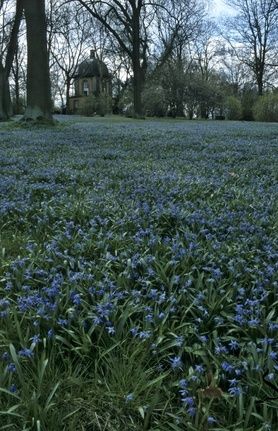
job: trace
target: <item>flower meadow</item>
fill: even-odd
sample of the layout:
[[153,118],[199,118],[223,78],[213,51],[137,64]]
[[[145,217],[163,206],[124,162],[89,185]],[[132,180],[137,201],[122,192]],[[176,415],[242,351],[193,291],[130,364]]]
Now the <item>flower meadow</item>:
[[10,124],[0,126],[0,430],[73,431],[147,431],[271,431],[278,430],[278,128],[275,124],[224,122],[146,121],[95,119],[85,120],[78,117],[52,128],[20,128]]

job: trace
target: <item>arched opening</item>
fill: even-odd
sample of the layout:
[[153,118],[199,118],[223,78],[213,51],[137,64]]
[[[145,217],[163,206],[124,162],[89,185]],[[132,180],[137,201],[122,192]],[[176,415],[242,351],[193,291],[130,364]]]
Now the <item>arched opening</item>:
[[83,83],[83,94],[84,96],[88,96],[89,94],[89,84],[88,80],[84,80]]

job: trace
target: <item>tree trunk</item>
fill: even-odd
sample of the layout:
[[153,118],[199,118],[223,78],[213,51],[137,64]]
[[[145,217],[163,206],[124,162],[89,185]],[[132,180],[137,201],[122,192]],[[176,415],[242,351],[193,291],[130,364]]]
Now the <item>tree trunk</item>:
[[133,83],[134,97],[134,116],[137,118],[143,118],[143,106],[142,99],[143,79],[140,66],[136,65],[133,67],[134,79]]
[[183,93],[183,89],[179,88],[177,89],[176,98],[176,115],[179,117],[184,117],[184,108]]
[[132,55],[133,77],[134,102],[134,116],[137,118],[143,118],[143,113],[142,94],[144,79],[144,74],[140,62],[140,9],[136,7],[133,11],[133,38]]
[[66,78],[66,114],[69,114],[70,112],[70,93],[71,79],[68,75]]
[[5,73],[1,65],[0,68],[0,121],[7,121],[9,117],[6,107],[6,96],[5,98],[6,91],[5,87],[6,87]]
[[10,117],[12,114],[12,108],[10,96],[9,85],[8,79],[6,75],[6,71],[0,63],[0,121],[7,121]]
[[52,121],[52,112],[51,91],[49,71],[49,62],[47,48],[47,41],[45,7],[45,0],[23,0],[26,21],[27,33],[27,106],[23,119],[30,120],[43,120]]
[[17,47],[14,59],[14,66],[12,70],[13,71],[14,83],[15,86],[14,91],[15,95],[14,106],[14,114],[20,114],[20,90],[19,81],[20,75],[19,70],[18,51],[18,45]]
[[10,95],[9,78],[15,53],[17,48],[17,40],[22,14],[22,4],[21,0],[17,0],[16,5],[16,11],[13,26],[10,34],[10,38],[7,47],[7,52],[5,62],[5,67],[0,61],[0,121],[9,119],[10,116],[12,116],[12,107]]
[[259,73],[258,72],[257,78],[258,94],[260,96],[264,95],[263,94],[263,72]]

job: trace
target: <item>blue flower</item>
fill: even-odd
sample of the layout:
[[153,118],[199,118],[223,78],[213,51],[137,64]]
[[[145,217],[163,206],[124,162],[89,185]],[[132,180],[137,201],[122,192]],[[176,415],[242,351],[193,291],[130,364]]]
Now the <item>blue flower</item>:
[[267,380],[269,381],[273,381],[275,378],[275,374],[273,373],[269,373],[266,377]]
[[17,386],[14,384],[13,384],[9,387],[9,391],[12,393],[16,393],[17,391]]
[[242,394],[242,389],[240,387],[236,386],[233,386],[229,388],[228,391],[231,396],[236,397],[237,397]]
[[182,403],[189,407],[191,407],[195,406],[195,399],[192,397],[187,397],[182,399]]
[[237,351],[239,348],[239,344],[237,340],[231,340],[229,343],[230,350],[233,352],[233,351]]
[[138,327],[133,327],[135,328],[131,328],[130,331],[133,336],[136,336],[137,335],[139,330]]
[[186,379],[181,379],[179,382],[179,386],[181,389],[185,389],[187,388],[189,383],[188,382]]
[[217,423],[217,421],[214,417],[210,416],[208,416],[207,421],[207,422],[209,425],[213,425],[213,424]]
[[188,415],[191,417],[195,417],[196,415],[197,410],[196,407],[192,406],[193,407],[189,407],[187,410]]
[[190,376],[190,381],[195,382],[200,382],[200,380],[198,376],[194,374]]
[[4,352],[2,355],[1,359],[4,361],[8,361],[10,357],[10,356],[8,352]]
[[269,354],[269,358],[273,360],[274,361],[276,361],[278,356],[277,352],[275,352],[271,351]]
[[127,394],[125,397],[124,396],[126,402],[129,402],[134,400],[134,394],[132,393]]
[[53,329],[49,329],[47,333],[47,335],[48,339],[49,339],[53,338],[55,334]]
[[221,368],[226,372],[230,374],[233,373],[234,369],[234,366],[229,363],[226,361],[225,361],[221,363]]
[[18,355],[22,357],[31,358],[34,356],[34,352],[30,349],[26,348],[24,348],[18,351]]
[[149,331],[140,331],[138,335],[139,338],[143,340],[147,339],[151,337],[151,332]]
[[260,324],[260,319],[256,318],[254,318],[248,321],[248,326],[252,327],[250,328],[255,328],[259,326]]
[[10,363],[9,365],[8,363],[7,370],[12,373],[16,372],[16,367],[14,363]]
[[228,353],[227,348],[221,344],[219,344],[215,346],[215,354],[218,355],[225,353]]
[[75,292],[72,292],[70,296],[71,300],[74,305],[79,306],[81,303],[81,295]]
[[115,330],[114,326],[107,326],[106,329],[109,335],[114,335],[116,331]]
[[202,365],[196,365],[195,367],[195,371],[200,374],[203,374],[205,370],[204,366]]
[[184,341],[184,337],[182,336],[178,336],[176,339],[176,344],[179,348],[180,347],[183,345]]
[[34,336],[30,338],[30,341],[33,343],[31,344],[37,345],[40,341],[41,343],[41,339],[39,334],[38,334],[34,335]]
[[69,321],[67,319],[59,318],[57,321],[57,322],[60,326],[65,327],[69,325]]
[[181,358],[181,357],[176,356],[172,358],[170,358],[170,360],[171,368],[175,370],[177,369],[181,369],[183,365]]
[[238,383],[238,380],[234,378],[235,379],[232,379],[228,380],[230,384],[231,387],[235,387]]

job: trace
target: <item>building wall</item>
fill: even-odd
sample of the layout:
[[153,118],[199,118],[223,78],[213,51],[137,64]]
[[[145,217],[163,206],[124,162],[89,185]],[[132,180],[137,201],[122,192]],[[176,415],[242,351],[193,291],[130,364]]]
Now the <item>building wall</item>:
[[[107,95],[112,95],[112,90],[111,79],[96,77],[89,77],[87,78],[80,78],[76,80],[74,84],[75,92],[75,96],[72,96],[69,101],[69,107],[71,112],[76,113],[80,107],[83,98],[88,96],[97,95],[100,93],[100,87],[103,87],[101,92]],[[87,82],[88,93],[86,96],[84,93],[84,82]]]

